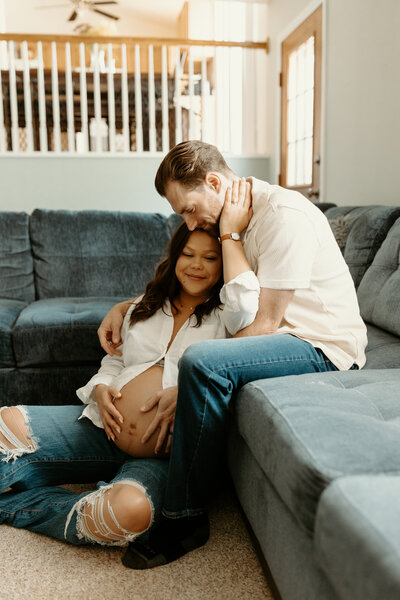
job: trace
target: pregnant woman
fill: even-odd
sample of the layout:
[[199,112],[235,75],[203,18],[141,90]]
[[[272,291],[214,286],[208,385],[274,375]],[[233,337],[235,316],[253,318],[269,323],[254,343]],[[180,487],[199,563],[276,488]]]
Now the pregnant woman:
[[[258,308],[259,283],[246,262],[237,266],[235,275],[227,278],[223,286],[220,245],[214,236],[201,230],[190,232],[183,223],[170,241],[167,258],[158,265],[154,279],[148,285],[144,295],[133,302],[124,320],[120,355],[106,356],[98,373],[77,394],[87,405],[84,410],[78,406],[25,406],[3,407],[0,411],[0,522],[42,533],[77,545],[90,543],[124,546],[149,529],[161,511],[163,490],[168,468],[167,459],[172,437],[173,413],[167,431],[155,428],[152,416],[161,396],[167,394],[175,397],[179,358],[191,343],[235,333],[253,321]],[[77,494],[58,486],[67,483],[82,483],[99,480],[96,490]],[[242,201],[242,211],[246,214],[246,204]]]

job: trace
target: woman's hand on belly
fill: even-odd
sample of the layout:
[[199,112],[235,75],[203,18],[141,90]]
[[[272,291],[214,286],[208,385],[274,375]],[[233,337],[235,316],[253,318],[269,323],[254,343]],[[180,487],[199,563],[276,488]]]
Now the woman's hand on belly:
[[99,409],[99,413],[108,439],[112,439],[115,440],[115,437],[121,430],[119,423],[123,424],[123,417],[119,411],[118,411],[113,402],[115,398],[121,397],[120,391],[112,386],[108,386],[104,384],[98,384],[95,388],[94,393],[94,397]]
[[[124,418],[124,423],[121,428],[121,432],[115,437],[115,443],[119,448],[132,456],[141,457],[165,456],[170,445],[167,438],[164,444],[160,443],[157,447],[158,436],[162,430],[158,425],[151,430],[155,433],[147,435],[147,441],[142,442],[144,436],[152,424],[157,415],[158,403],[155,399],[159,392],[163,392],[162,385],[163,367],[154,365],[127,383],[121,390],[121,397],[115,400],[115,405]],[[145,410],[141,410],[143,406],[147,406]],[[172,436],[168,436],[170,442]]]
[[145,405],[140,408],[143,413],[151,412],[156,406],[157,409],[151,422],[142,438],[141,442],[146,443],[159,428],[159,431],[155,448],[155,453],[158,453],[165,445],[165,451],[169,452],[172,439],[173,424],[175,416],[178,390],[178,386],[173,386],[162,390],[156,393],[154,397],[148,401]]

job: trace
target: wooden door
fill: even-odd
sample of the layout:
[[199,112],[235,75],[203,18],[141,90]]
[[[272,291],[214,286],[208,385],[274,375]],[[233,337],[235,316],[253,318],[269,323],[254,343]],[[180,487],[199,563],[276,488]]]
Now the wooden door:
[[319,197],[320,169],[321,94],[321,58],[322,36],[322,5],[294,31],[282,42],[282,71],[280,75],[281,93],[281,147],[279,185],[299,191],[313,201],[317,201]]

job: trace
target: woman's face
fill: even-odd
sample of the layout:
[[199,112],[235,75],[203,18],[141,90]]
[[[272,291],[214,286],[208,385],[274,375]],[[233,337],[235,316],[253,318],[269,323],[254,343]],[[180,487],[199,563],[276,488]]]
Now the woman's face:
[[195,230],[188,239],[177,261],[175,269],[175,273],[184,291],[190,295],[198,297],[207,296],[212,288],[218,281],[221,274],[222,262],[220,245],[216,239],[203,231]]

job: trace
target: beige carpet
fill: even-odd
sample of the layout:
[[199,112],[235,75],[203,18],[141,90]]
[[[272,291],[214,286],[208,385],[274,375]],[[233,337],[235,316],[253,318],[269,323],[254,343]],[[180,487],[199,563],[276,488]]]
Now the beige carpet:
[[[76,547],[28,531],[16,529],[6,525],[0,525],[0,600],[120,600],[253,600],[273,600],[232,492],[221,493],[210,512],[211,530],[210,539],[206,545],[169,565],[148,571],[133,571],[124,567],[119,561],[124,549],[92,546]],[[90,486],[67,486],[77,492],[81,492]]]

